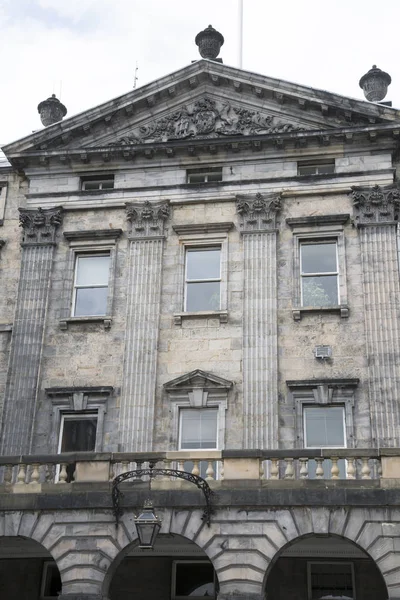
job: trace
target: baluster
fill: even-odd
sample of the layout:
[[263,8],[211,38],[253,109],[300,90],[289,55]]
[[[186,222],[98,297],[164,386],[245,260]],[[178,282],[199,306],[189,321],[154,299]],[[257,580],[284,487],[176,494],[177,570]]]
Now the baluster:
[[271,459],[270,474],[270,479],[279,479],[279,459],[275,458],[273,458]]
[[356,472],[354,462],[354,458],[348,458],[346,459],[347,463],[346,473],[347,479],[355,479],[356,477]]
[[5,464],[4,476],[4,480],[3,478],[4,484],[9,485],[12,483],[13,469],[13,465],[9,464],[7,464],[6,466]]
[[219,477],[221,481],[224,480],[224,462],[221,458],[219,469]]
[[263,460],[261,459],[259,462],[259,478],[260,480],[264,480],[265,478],[265,469],[264,464],[265,464]]
[[18,465],[17,484],[21,485],[24,484],[25,484],[26,474],[26,465],[24,464],[20,464]]
[[316,468],[315,477],[318,479],[323,479],[324,477],[324,472],[323,465],[324,459],[320,457],[316,457],[315,460],[316,464]]
[[184,468],[184,462],[186,461],[182,460],[178,460],[178,468],[177,470],[182,471],[186,470]]
[[[173,462],[169,459],[165,459],[164,462],[164,468],[170,470],[171,468],[171,462]],[[168,475],[164,475],[161,480],[168,481],[170,480],[170,476]]]
[[381,460],[378,458],[376,462],[377,466],[377,472],[378,478],[381,478],[382,476],[382,467]]
[[51,464],[46,464],[45,467],[45,482],[48,483],[54,483],[55,481],[55,465]]
[[193,459],[193,468],[191,472],[194,475],[198,476],[200,475],[199,462],[201,462],[197,459]]
[[124,473],[129,471],[129,461],[122,461],[121,464],[121,472]]
[[215,479],[214,475],[215,475],[214,469],[213,462],[212,460],[209,460],[206,472],[206,480],[213,480]]
[[293,462],[293,458],[288,458],[284,459],[286,462],[286,466],[284,478],[287,479],[294,479],[294,473]]
[[39,476],[40,478],[39,470],[40,464],[38,463],[33,463],[31,467],[31,471],[30,484],[38,484],[39,482]]
[[110,461],[109,472],[109,481],[113,481],[116,475],[116,464]]
[[60,467],[60,471],[58,480],[58,484],[65,484],[67,481],[67,463],[61,463]]
[[362,469],[361,471],[362,475],[362,479],[371,479],[370,473],[371,475],[371,470],[369,464],[369,458],[367,457],[362,457]]
[[339,475],[340,473],[338,465],[338,457],[331,457],[330,459],[332,463],[331,472],[331,478],[334,479],[339,479]]
[[308,477],[308,458],[299,458],[300,466],[300,479],[307,479]]

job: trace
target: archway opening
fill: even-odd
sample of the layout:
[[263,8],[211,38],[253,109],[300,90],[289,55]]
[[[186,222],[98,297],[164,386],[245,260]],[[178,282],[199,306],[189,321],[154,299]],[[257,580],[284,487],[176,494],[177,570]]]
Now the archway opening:
[[58,598],[62,585],[59,570],[56,563],[49,552],[39,543],[33,540],[19,536],[13,537],[0,537],[0,598],[32,600]]
[[113,572],[108,591],[108,597],[112,600],[129,600],[133,597],[137,600],[183,600],[187,598],[191,600],[201,599],[213,600],[217,599],[218,587],[217,578],[212,563],[202,549],[190,540],[181,536],[173,534],[159,534],[153,550],[141,550],[135,542],[124,553],[123,559],[119,562],[119,556],[115,559],[119,563]]
[[267,574],[265,589],[267,599],[280,600],[386,600],[388,596],[386,586],[380,571],[369,555],[356,545],[348,540],[338,536],[320,535],[311,535],[296,540],[281,551]]

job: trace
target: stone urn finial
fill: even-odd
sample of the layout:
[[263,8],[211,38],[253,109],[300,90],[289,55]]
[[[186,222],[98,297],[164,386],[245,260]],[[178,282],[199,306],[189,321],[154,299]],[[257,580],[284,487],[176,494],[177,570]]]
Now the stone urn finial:
[[195,43],[199,48],[199,52],[202,58],[213,60],[217,59],[221,47],[224,43],[224,38],[221,33],[215,30],[210,24],[206,29],[198,33],[195,39]]
[[52,94],[52,96],[45,100],[41,102],[38,106],[38,110],[42,124],[46,127],[62,120],[67,113],[66,107],[56,98],[55,94]]
[[389,86],[391,82],[391,78],[389,74],[374,66],[360,79],[359,84],[362,89],[367,100],[371,102],[381,102],[385,97]]

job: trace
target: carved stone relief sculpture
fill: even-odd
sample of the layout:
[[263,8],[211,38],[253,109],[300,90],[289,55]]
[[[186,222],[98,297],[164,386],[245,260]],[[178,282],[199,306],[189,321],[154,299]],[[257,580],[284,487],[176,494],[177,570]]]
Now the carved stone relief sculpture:
[[386,224],[391,223],[395,224],[399,220],[400,206],[400,188],[396,185],[382,187],[376,185],[372,187],[353,187],[351,194],[353,202],[355,217],[355,224],[361,226],[379,224],[379,223]]
[[185,139],[194,137],[213,138],[224,136],[281,133],[305,130],[301,127],[287,122],[278,121],[273,115],[263,115],[257,111],[253,111],[243,107],[234,107],[228,102],[224,103],[216,101],[205,96],[192,104],[185,105],[175,112],[139,128],[131,134],[123,137],[109,145],[129,145],[150,142],[163,142],[171,140]]

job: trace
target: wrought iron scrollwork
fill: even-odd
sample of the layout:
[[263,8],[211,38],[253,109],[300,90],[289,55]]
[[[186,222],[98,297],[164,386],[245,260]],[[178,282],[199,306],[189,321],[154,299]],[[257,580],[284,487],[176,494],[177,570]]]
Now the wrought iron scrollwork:
[[159,475],[167,477],[172,477],[184,480],[194,484],[197,488],[201,490],[204,496],[206,504],[201,518],[209,526],[212,512],[211,499],[215,494],[211,489],[206,481],[201,477],[191,473],[174,469],[155,468],[150,464],[149,468],[141,468],[123,473],[114,478],[112,485],[112,493],[113,513],[116,519],[116,524],[118,525],[120,516],[124,513],[121,507],[121,501],[123,494],[119,488],[120,484],[130,479],[139,479],[145,476],[149,476],[150,480]]

